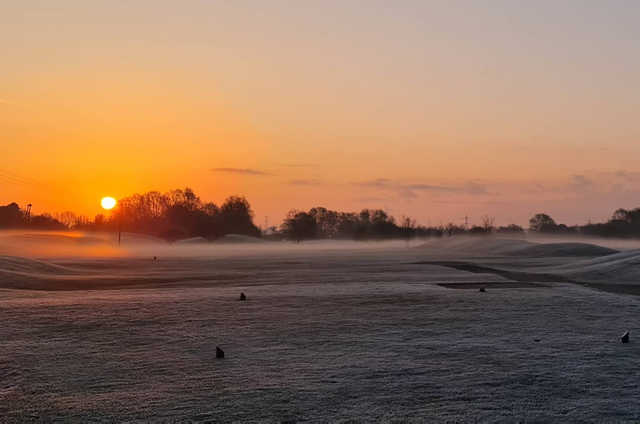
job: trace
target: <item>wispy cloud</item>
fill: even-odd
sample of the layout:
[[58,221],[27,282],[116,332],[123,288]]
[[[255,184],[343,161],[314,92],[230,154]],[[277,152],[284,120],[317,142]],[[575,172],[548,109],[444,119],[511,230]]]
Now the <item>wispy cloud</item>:
[[314,179],[296,179],[288,181],[288,184],[302,186],[317,186],[322,184],[322,182],[318,180]]
[[259,176],[270,176],[274,175],[265,171],[255,169],[245,168],[214,168],[210,171],[218,173],[224,173],[244,175]]
[[623,180],[629,182],[635,182],[640,180],[640,173],[638,172],[629,171],[623,170],[619,170],[613,173],[613,174],[615,178]]
[[439,185],[420,183],[411,183],[411,184],[396,182],[386,178],[378,178],[371,180],[354,183],[359,186],[376,189],[391,190],[396,191],[399,196],[406,199],[411,199],[416,198],[418,192],[445,193],[454,193],[476,195],[482,195],[491,194],[485,185],[470,181],[462,185]]
[[405,187],[400,187],[397,192],[398,196],[407,200],[412,200],[418,197],[418,196],[415,191]]
[[317,166],[316,164],[312,163],[281,163],[277,166],[292,168],[302,168],[313,167]]
[[571,175],[571,181],[570,186],[572,190],[577,191],[584,191],[591,190],[594,186],[594,182],[590,179],[583,175]]
[[384,178],[379,178],[377,179],[360,182],[354,183],[357,185],[364,187],[385,188],[391,186],[392,182],[391,180]]
[[462,191],[460,188],[443,186],[423,184],[410,184],[406,185],[400,185],[400,187],[405,188],[409,190],[419,191],[436,192],[457,192]]
[[388,198],[376,197],[359,197],[354,200],[356,200],[362,202],[368,202],[366,203],[373,202],[382,202],[386,200],[388,200]]
[[468,194],[482,195],[486,194],[490,194],[487,187],[485,185],[478,183],[470,181],[465,184],[464,189]]

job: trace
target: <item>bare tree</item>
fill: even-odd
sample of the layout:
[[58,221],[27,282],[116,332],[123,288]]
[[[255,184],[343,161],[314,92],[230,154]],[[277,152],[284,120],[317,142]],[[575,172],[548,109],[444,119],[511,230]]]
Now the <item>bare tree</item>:
[[415,235],[416,224],[416,220],[412,218],[407,216],[403,216],[401,220],[401,232],[402,236],[405,240],[408,248],[410,241]]
[[69,211],[64,211],[66,212],[59,213],[54,215],[55,219],[63,224],[68,228],[72,228],[76,223],[78,218],[73,212]]
[[482,226],[482,227],[485,233],[491,233],[494,231],[495,227],[494,228],[495,221],[495,217],[485,215],[481,218]]

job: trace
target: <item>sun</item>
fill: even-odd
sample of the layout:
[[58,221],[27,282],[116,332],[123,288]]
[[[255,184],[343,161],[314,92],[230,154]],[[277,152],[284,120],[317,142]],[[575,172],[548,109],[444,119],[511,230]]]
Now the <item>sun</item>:
[[101,200],[101,205],[105,210],[109,210],[113,208],[115,206],[117,202],[115,198],[111,197],[103,197]]

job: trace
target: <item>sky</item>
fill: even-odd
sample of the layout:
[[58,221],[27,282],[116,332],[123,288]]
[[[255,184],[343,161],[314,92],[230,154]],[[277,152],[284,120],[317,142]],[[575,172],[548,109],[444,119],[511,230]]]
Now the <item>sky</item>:
[[640,3],[634,0],[600,1],[358,1],[158,1],[32,1],[0,3],[0,203],[32,203],[34,213],[72,210],[91,216],[100,212],[100,198],[107,195],[119,198],[138,192],[190,187],[203,199],[221,203],[228,195],[246,195],[256,213],[256,224],[278,224],[289,210],[319,206],[348,211],[379,207],[396,216],[411,215],[423,224],[461,223],[467,215],[471,223],[479,223],[483,214],[495,217],[497,224],[525,224],[534,213],[546,212],[560,222],[577,224],[608,219],[615,209],[640,207],[640,54]]

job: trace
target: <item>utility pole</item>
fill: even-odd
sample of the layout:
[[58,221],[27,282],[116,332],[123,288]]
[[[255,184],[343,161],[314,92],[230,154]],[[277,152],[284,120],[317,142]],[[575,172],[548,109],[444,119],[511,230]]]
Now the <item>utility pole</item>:
[[26,215],[27,222],[30,222],[30,218],[32,205],[30,202],[27,206]]
[[[116,199],[109,197],[104,197],[101,201],[101,205],[104,210],[111,211],[115,207],[117,203]],[[120,210],[115,216],[115,220],[117,221],[118,240],[118,244],[120,247],[121,241],[122,217],[122,213]],[[111,212],[111,218],[114,219],[114,212]]]

